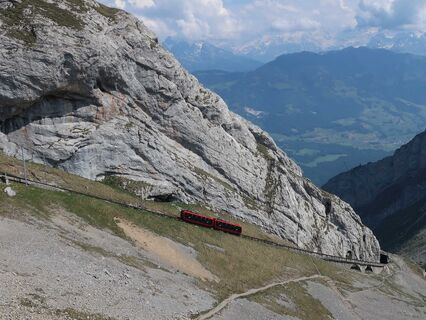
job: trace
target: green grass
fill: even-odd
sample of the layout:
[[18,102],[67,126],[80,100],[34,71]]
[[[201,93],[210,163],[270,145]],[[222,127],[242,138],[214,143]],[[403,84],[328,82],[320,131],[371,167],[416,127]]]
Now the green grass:
[[20,305],[24,307],[30,308],[34,308],[38,306],[38,305],[31,300],[32,299],[26,298],[21,298],[20,301]]
[[33,45],[36,41],[36,37],[34,32],[32,31],[30,27],[24,27],[22,28],[13,26],[10,30],[7,31],[6,35],[11,38],[13,38],[19,40],[23,42],[27,45],[29,46]]
[[[62,192],[56,192],[38,189],[30,186],[14,185],[18,193],[17,197],[8,200],[30,209],[35,208],[39,211],[48,210],[53,205],[62,207],[78,216],[95,227],[108,229],[117,235],[126,238],[122,231],[115,223],[114,217],[123,218],[151,231],[186,245],[191,245],[198,253],[198,260],[210,271],[221,279],[221,283],[199,282],[200,286],[215,293],[220,300],[235,292],[242,292],[250,288],[261,286],[278,278],[293,276],[293,268],[298,270],[294,276],[315,274],[316,270],[309,257],[289,252],[275,247],[207,229],[191,225],[175,220],[114,205],[98,200]],[[103,255],[109,255],[100,248],[84,248]],[[125,264],[138,267],[140,262],[130,261],[121,261]],[[322,272],[327,273],[321,261],[316,261],[317,267],[323,268]],[[336,273],[335,268],[327,264],[328,273]],[[213,249],[205,244],[213,245],[222,248],[224,252]]]
[[[220,279],[220,283],[199,281],[199,286],[211,291],[220,300],[235,292],[243,292],[251,288],[259,287],[271,282],[297,276],[317,274],[317,267],[323,275],[338,276],[340,269],[326,262],[258,242],[196,226],[141,210],[130,209],[86,196],[65,192],[47,190],[20,184],[11,184],[17,192],[17,197],[10,198],[0,192],[1,209],[0,214],[8,214],[12,208],[16,215],[23,215],[23,211],[47,220],[56,208],[62,208],[97,228],[109,230],[118,236],[127,239],[124,233],[117,225],[114,218],[124,219],[160,235],[194,248],[198,254],[197,258],[201,264]],[[176,217],[182,207],[212,216],[220,217],[242,224],[244,233],[267,239],[274,238],[255,226],[231,217],[224,213],[213,212],[201,204],[167,203],[141,200],[128,193],[99,182],[91,181],[40,165],[29,163],[28,168],[31,178],[59,184],[74,189],[115,200],[124,200],[130,202],[139,201],[151,210],[160,211]],[[0,155],[0,171],[19,174],[20,162],[15,159]],[[83,249],[94,253],[109,256],[108,252],[100,248],[92,247],[82,244]],[[122,262],[128,265],[140,266],[141,261],[135,261],[133,257],[124,257]],[[224,249],[218,250],[207,245]]]
[[122,191],[127,191],[131,194],[134,195],[139,193],[144,190],[148,189],[152,186],[150,184],[142,181],[135,181],[118,176],[107,176],[102,182],[107,185],[117,190]]
[[267,160],[273,160],[274,158],[270,155],[269,150],[266,146],[260,143],[258,143],[257,146],[257,150],[258,154],[265,158]]
[[[288,276],[289,269],[286,267],[297,269],[299,274],[315,274],[315,268],[310,262],[310,258],[261,243],[184,223],[176,220],[137,210],[129,209],[100,200],[64,192],[49,191],[28,186],[13,184],[13,188],[17,191],[17,197],[9,198],[2,194],[0,200],[10,206],[21,208],[27,212],[46,212],[47,216],[52,213],[52,207],[62,207],[67,211],[75,214],[94,227],[108,230],[125,239],[127,238],[115,222],[114,217],[125,219],[155,233],[186,245],[191,245],[198,253],[198,260],[210,271],[221,279],[221,283],[200,282],[200,286],[215,293],[219,298],[223,298],[234,292],[242,292],[252,287],[261,286],[277,278]],[[89,247],[84,250],[90,250],[103,255],[109,254],[97,248]],[[205,244],[213,245],[222,248],[224,252],[213,249]],[[189,206],[194,209],[199,205]]]
[[65,316],[73,320],[113,320],[116,318],[109,317],[99,314],[94,314],[81,311],[71,308],[68,308],[64,309],[58,309],[55,311],[55,315],[60,316]]
[[[181,209],[186,209],[231,221],[242,225],[245,234],[265,239],[274,239],[278,241],[284,241],[272,235],[266,233],[256,226],[236,218],[223,212],[214,211],[199,203],[194,203],[188,204],[180,202],[160,202],[141,199],[133,194],[128,190],[122,189],[122,182],[127,183],[127,179],[124,180],[119,177],[109,177],[103,182],[92,181],[57,169],[38,164],[27,162],[28,177],[32,180],[56,185],[91,195],[123,203],[137,205],[141,206],[149,210],[161,212],[173,216],[178,216]],[[5,173],[20,176],[24,175],[22,161],[5,155],[0,152],[0,174]],[[43,209],[43,201],[39,200],[43,193],[37,189],[29,189],[34,191],[32,191],[25,195],[27,200],[32,199],[32,208],[37,209],[40,216],[46,217],[47,213]],[[61,197],[69,197],[68,203],[83,196],[62,194]],[[18,193],[19,201],[14,203],[17,205],[23,203],[26,199],[20,199],[21,195]],[[3,206],[3,215],[9,214],[14,210],[6,210]],[[54,204],[58,200],[57,196],[50,202]],[[2,192],[0,199],[6,199],[6,196]],[[247,199],[248,202],[254,202],[252,199]],[[17,188],[22,188],[18,184]],[[99,225],[103,225],[98,220]]]
[[29,45],[36,43],[36,35],[32,28],[32,24],[36,15],[41,16],[46,18],[61,26],[77,30],[82,30],[84,26],[84,22],[74,13],[83,12],[87,10],[86,6],[82,0],[68,0],[67,3],[71,6],[72,10],[63,9],[54,3],[50,3],[44,0],[21,0],[23,1],[14,3],[14,5],[7,9],[0,11],[0,16],[4,21],[8,28],[7,35],[22,41]]
[[[56,25],[76,30],[82,30],[85,24],[79,15],[88,12],[90,8],[84,0],[66,0],[65,2],[69,7],[69,9],[64,9],[60,7],[54,2],[49,2],[45,0],[22,0],[21,2],[17,2],[11,7],[5,10],[0,10],[0,16],[5,22],[8,29],[6,34],[10,37],[23,41],[26,45],[31,46],[37,42],[36,35],[33,29],[32,23],[36,16],[41,16],[55,23]],[[117,13],[121,10],[108,7],[102,4],[93,7],[98,13],[114,21]]]
[[[85,179],[79,176],[67,173],[62,170],[53,168],[38,164],[27,162],[27,173],[30,180],[38,181],[55,185],[76,191],[111,200],[131,204],[142,204],[141,199],[123,190],[98,182]],[[0,172],[23,177],[24,173],[22,161],[5,155],[0,152]]]
[[113,20],[115,20],[116,16],[116,15],[120,10],[118,9],[109,7],[99,3],[99,6],[95,6],[94,9],[100,14],[104,16]]
[[[56,309],[53,313],[57,316],[64,316],[68,319],[75,320],[115,320],[115,318],[105,316],[101,314],[97,313],[90,313],[82,311],[72,308],[67,308],[65,309]],[[29,294],[29,298],[21,298],[19,303],[22,307],[35,309],[36,308],[45,308],[45,298],[37,294]]]

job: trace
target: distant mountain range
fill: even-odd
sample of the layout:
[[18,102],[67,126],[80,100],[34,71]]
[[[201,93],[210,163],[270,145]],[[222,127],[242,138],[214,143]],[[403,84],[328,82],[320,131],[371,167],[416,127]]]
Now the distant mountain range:
[[272,37],[268,36],[259,39],[255,39],[247,43],[233,47],[232,51],[236,54],[267,63],[273,60],[283,54],[293,53],[305,51],[316,52],[323,51],[323,48],[314,42],[309,40],[289,41],[279,36]]
[[[190,71],[209,70],[242,71],[250,71],[260,66],[260,64],[269,62],[284,54],[297,53],[305,51],[320,53],[335,50],[341,50],[349,46],[358,47],[363,46],[374,49],[386,49],[400,53],[408,53],[418,55],[426,55],[426,33],[421,34],[408,31],[401,31],[392,33],[386,32],[379,32],[374,35],[360,38],[360,34],[348,31],[339,36],[336,41],[330,41],[331,45],[326,45],[320,41],[306,38],[295,40],[291,40],[278,36],[266,36],[241,43],[226,42],[212,43],[205,41],[197,41],[193,42],[186,40],[168,37],[164,42],[164,46],[169,50],[175,54],[176,58],[182,62]],[[232,65],[236,63],[236,68]]]
[[422,34],[417,34],[410,32],[403,32],[393,35],[387,35],[383,33],[378,34],[370,39],[367,46],[373,48],[382,48],[391,50],[396,52],[403,53],[409,53],[419,55],[426,55],[426,33]]
[[264,64],[272,61],[283,54],[299,53],[305,51],[319,53],[334,50],[341,50],[349,46],[359,47],[360,43],[364,43],[366,47],[373,49],[385,49],[400,53],[408,53],[418,55],[426,55],[426,33],[420,34],[407,31],[400,31],[396,33],[380,32],[372,36],[367,40],[356,39],[360,36],[349,31],[339,37],[338,44],[326,46],[320,44],[313,39],[307,39],[291,40],[285,39],[280,36],[265,36],[242,44],[222,43],[215,45],[206,41],[191,41],[169,37],[164,41],[163,45],[174,54],[177,59],[190,71],[215,70],[219,70],[231,72],[242,72],[254,70]]
[[269,63],[253,71],[244,73],[233,73],[213,71],[196,72],[195,74],[203,84],[220,94],[233,110],[253,121],[271,133],[280,146],[301,165],[306,175],[316,183],[323,184],[334,175],[366,162],[379,160],[423,130],[426,120],[426,57],[395,53],[387,50],[362,48],[347,48],[347,49],[320,54],[306,52],[284,55]]
[[232,51],[236,54],[248,57],[265,63],[273,60],[283,54],[295,53],[304,51],[315,52],[317,53],[334,50],[341,50],[346,47],[353,46],[358,47],[362,45],[374,49],[388,49],[400,53],[407,53],[419,55],[426,55],[426,33],[420,34],[407,31],[400,31],[395,33],[383,32],[377,33],[367,40],[359,38],[360,34],[355,34],[351,31],[347,31],[339,36],[336,44],[326,45],[315,39],[299,39],[298,41],[285,39],[279,36],[267,36],[242,44],[232,46]]
[[186,69],[192,72],[202,70],[221,70],[233,72],[236,71],[248,71],[253,70],[262,65],[262,63],[244,56],[237,55],[228,50],[222,49],[204,41],[192,42],[170,38],[167,38],[162,45],[172,53]]
[[382,245],[385,249],[404,253],[426,266],[426,131],[417,136],[407,144],[398,149],[393,155],[377,162],[358,167],[334,177],[324,186],[325,190],[336,194],[351,204],[366,224],[373,228]]

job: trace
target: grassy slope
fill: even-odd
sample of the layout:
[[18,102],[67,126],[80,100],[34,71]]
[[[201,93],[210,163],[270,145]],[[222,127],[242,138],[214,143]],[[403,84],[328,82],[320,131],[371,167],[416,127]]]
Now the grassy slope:
[[[67,173],[61,170],[29,162],[27,162],[27,171],[28,179],[62,187],[83,193],[122,203],[130,204],[143,207],[149,210],[158,211],[173,216],[178,216],[181,209],[185,208],[212,216],[225,219],[243,225],[244,234],[260,238],[289,244],[289,243],[272,235],[264,233],[258,227],[240,220],[236,219],[228,214],[221,212],[213,211],[204,205],[195,203],[189,204],[176,202],[172,203],[168,202],[158,202],[146,200],[137,197],[133,194],[122,189],[109,180],[107,184],[102,183],[85,179],[79,176]],[[9,174],[24,177],[23,162],[14,158],[0,153],[0,174]]]
[[[356,290],[356,283],[364,280],[360,274],[339,267],[327,262],[261,243],[184,223],[175,219],[181,207],[218,216],[219,214],[209,210],[201,204],[190,204],[144,201],[127,192],[116,187],[78,177],[59,170],[35,164],[28,163],[28,171],[31,179],[52,183],[101,197],[123,202],[142,205],[150,209],[167,213],[165,217],[148,211],[131,209],[87,196],[66,192],[55,191],[13,183],[12,187],[17,191],[17,197],[8,198],[4,192],[0,192],[0,217],[4,216],[17,219],[24,219],[29,214],[41,220],[49,220],[53,214],[61,213],[61,209],[74,214],[91,225],[101,229],[105,229],[128,240],[113,218],[117,217],[125,219],[141,227],[193,248],[197,253],[197,258],[201,264],[220,279],[219,283],[198,280],[199,287],[209,291],[220,301],[234,293],[239,293],[271,283],[319,273],[332,279],[340,290]],[[293,284],[286,286],[282,286],[252,296],[250,300],[261,304],[276,313],[284,315],[297,315],[301,319],[326,319],[331,314],[320,302],[308,294],[302,284]],[[75,243],[82,249],[91,252],[95,255],[103,255],[117,259],[124,264],[138,268],[154,268],[158,267],[138,257],[129,256],[121,257],[115,256],[101,248],[93,247],[85,243]],[[0,172],[18,175],[22,174],[22,162],[0,154]],[[257,227],[234,219],[226,215],[219,216],[242,223],[245,232],[255,237],[271,238]],[[281,294],[288,297],[297,307],[296,311],[279,304]],[[402,293],[395,290],[393,282],[388,282],[383,289],[397,296]],[[369,275],[373,279],[380,280],[381,276]],[[5,185],[0,182],[0,189],[4,189]]]
[[[25,212],[35,215],[42,219],[49,219],[53,208],[63,208],[67,211],[75,214],[95,227],[106,229],[124,238],[124,234],[114,221],[115,217],[124,218],[142,227],[186,245],[192,246],[198,253],[198,259],[204,266],[221,279],[220,283],[200,282],[200,286],[214,293],[221,299],[235,292],[242,292],[250,288],[258,287],[275,280],[304,275],[311,275],[317,273],[317,268],[325,275],[344,280],[342,270],[325,262],[253,241],[184,223],[179,221],[140,210],[129,209],[124,207],[88,197],[71,193],[54,191],[13,183],[13,187],[17,192],[17,197],[11,198],[0,192],[0,215],[18,218]],[[32,179],[48,182],[118,201],[143,205],[152,209],[168,213],[176,217],[181,207],[188,208],[218,216],[219,214],[210,211],[199,204],[164,203],[141,200],[131,194],[103,184],[65,173],[59,170],[29,163],[28,167],[29,175]],[[21,163],[15,159],[0,154],[0,172],[7,172],[11,174],[21,174]],[[225,215],[219,215],[242,224],[245,232],[251,235],[266,238],[271,238],[257,227],[231,218]],[[222,251],[207,245],[211,245],[224,249]]]
[[111,20],[115,20],[117,14],[120,10],[108,7],[102,4],[92,7],[83,0],[65,0],[64,3],[68,8],[57,5],[54,1],[40,0],[21,0],[12,6],[0,11],[0,17],[6,22],[7,28],[6,35],[17,40],[23,41],[26,45],[30,46],[36,43],[37,39],[37,35],[35,31],[36,26],[33,22],[36,17],[48,20],[59,26],[75,30],[82,30],[85,25],[82,15],[87,14],[90,10],[94,10],[98,13]]

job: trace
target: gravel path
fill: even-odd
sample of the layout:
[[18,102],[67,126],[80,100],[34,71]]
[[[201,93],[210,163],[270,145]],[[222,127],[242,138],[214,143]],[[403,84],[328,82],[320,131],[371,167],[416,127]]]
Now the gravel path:
[[268,285],[258,288],[254,288],[247,291],[243,293],[238,294],[234,294],[224,300],[214,308],[208,312],[198,317],[197,320],[204,320],[208,319],[212,317],[223,309],[229,304],[235,300],[241,298],[249,296],[259,292],[266,291],[274,287],[291,283],[309,280],[320,278],[324,277],[320,275],[312,275],[314,276],[302,277],[298,278],[279,282],[272,283]]

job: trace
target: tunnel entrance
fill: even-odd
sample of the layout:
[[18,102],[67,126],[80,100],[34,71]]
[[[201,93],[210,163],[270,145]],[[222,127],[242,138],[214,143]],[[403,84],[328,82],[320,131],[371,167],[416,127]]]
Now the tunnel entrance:
[[357,264],[355,264],[351,266],[351,270],[353,270],[362,271],[360,266]]

